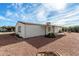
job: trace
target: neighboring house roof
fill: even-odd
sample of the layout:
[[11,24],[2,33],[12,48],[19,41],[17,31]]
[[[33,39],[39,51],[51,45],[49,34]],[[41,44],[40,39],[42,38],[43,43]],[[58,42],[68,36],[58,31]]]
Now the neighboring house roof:
[[[49,25],[43,24],[38,24],[32,23],[24,22],[18,21],[18,23],[21,23],[27,25],[39,25],[43,26],[47,26]],[[50,25],[51,26],[61,27],[62,26]]]

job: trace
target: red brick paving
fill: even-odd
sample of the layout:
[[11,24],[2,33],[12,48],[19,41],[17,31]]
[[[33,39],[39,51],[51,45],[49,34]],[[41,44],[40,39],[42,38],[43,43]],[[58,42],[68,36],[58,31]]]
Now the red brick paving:
[[4,35],[0,35],[0,55],[3,55],[1,56],[6,55],[8,56],[8,55],[23,56],[34,56],[37,54],[35,53],[41,52],[45,52],[46,51],[51,52],[55,52],[63,56],[63,55],[66,56],[73,56],[74,55],[75,56],[79,55],[79,33],[64,33],[67,35],[63,36],[57,36],[56,38],[52,39],[52,38],[38,37],[31,38],[25,39],[19,38],[12,34],[11,36],[11,34],[9,35],[10,34]]

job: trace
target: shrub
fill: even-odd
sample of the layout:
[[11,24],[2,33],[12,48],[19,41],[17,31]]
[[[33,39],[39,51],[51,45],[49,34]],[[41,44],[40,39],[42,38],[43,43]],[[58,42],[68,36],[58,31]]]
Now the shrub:
[[61,29],[60,31],[59,29],[59,33],[62,33]]
[[19,38],[23,38],[21,37],[17,34],[15,35]]
[[56,37],[54,33],[50,33],[46,35],[46,37],[51,38],[55,38]]

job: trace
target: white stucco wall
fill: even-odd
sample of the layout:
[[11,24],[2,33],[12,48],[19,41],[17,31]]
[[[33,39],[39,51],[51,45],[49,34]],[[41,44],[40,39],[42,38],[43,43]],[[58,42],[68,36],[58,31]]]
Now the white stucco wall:
[[[17,34],[22,37],[24,38],[25,33],[23,32],[25,31],[24,28],[24,24],[18,23],[16,25],[16,29],[15,30],[16,34]],[[21,32],[18,32],[18,26],[21,26]]]
[[[45,26],[39,25],[31,25],[19,23],[16,24],[16,29],[15,30],[16,34],[20,34],[18,35],[24,38],[27,38],[32,37],[44,35],[50,33],[55,33],[57,34],[61,28],[62,27],[58,27],[56,25],[54,29],[52,26],[49,27],[51,27],[51,31],[49,32],[48,31],[48,27],[47,25],[45,29]],[[21,26],[21,32],[18,32],[18,26]],[[54,32],[52,31],[54,30],[56,31]],[[46,31],[46,32],[45,33],[45,31]]]
[[48,33],[51,33],[51,30],[50,32],[48,31],[48,27],[49,27],[51,26],[46,26],[46,36]]
[[55,28],[55,32],[56,34],[60,32],[58,31],[62,29],[63,28],[56,26]]
[[26,38],[38,36],[45,35],[45,27],[40,25],[26,25],[25,29],[26,27],[26,32],[25,30],[26,34]]
[[[46,29],[46,34],[51,33],[55,33],[56,35],[59,31],[59,30],[63,29],[62,28],[58,26],[53,26],[55,27],[52,26],[47,26]],[[51,28],[51,31],[49,33],[48,28],[49,27]]]

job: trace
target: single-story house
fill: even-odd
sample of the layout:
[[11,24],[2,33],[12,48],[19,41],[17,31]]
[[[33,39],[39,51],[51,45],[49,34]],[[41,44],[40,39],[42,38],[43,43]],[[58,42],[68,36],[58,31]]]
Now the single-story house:
[[0,27],[0,32],[6,32],[8,30],[6,28],[2,27]]
[[36,24],[32,23],[20,22],[21,21],[17,22],[15,31],[17,35],[18,34],[20,37],[27,38],[32,37],[45,35],[49,33],[55,33],[55,34],[59,33],[59,30],[63,28],[60,26],[51,25],[50,21],[49,23],[48,21],[47,24],[43,25],[45,24]]

